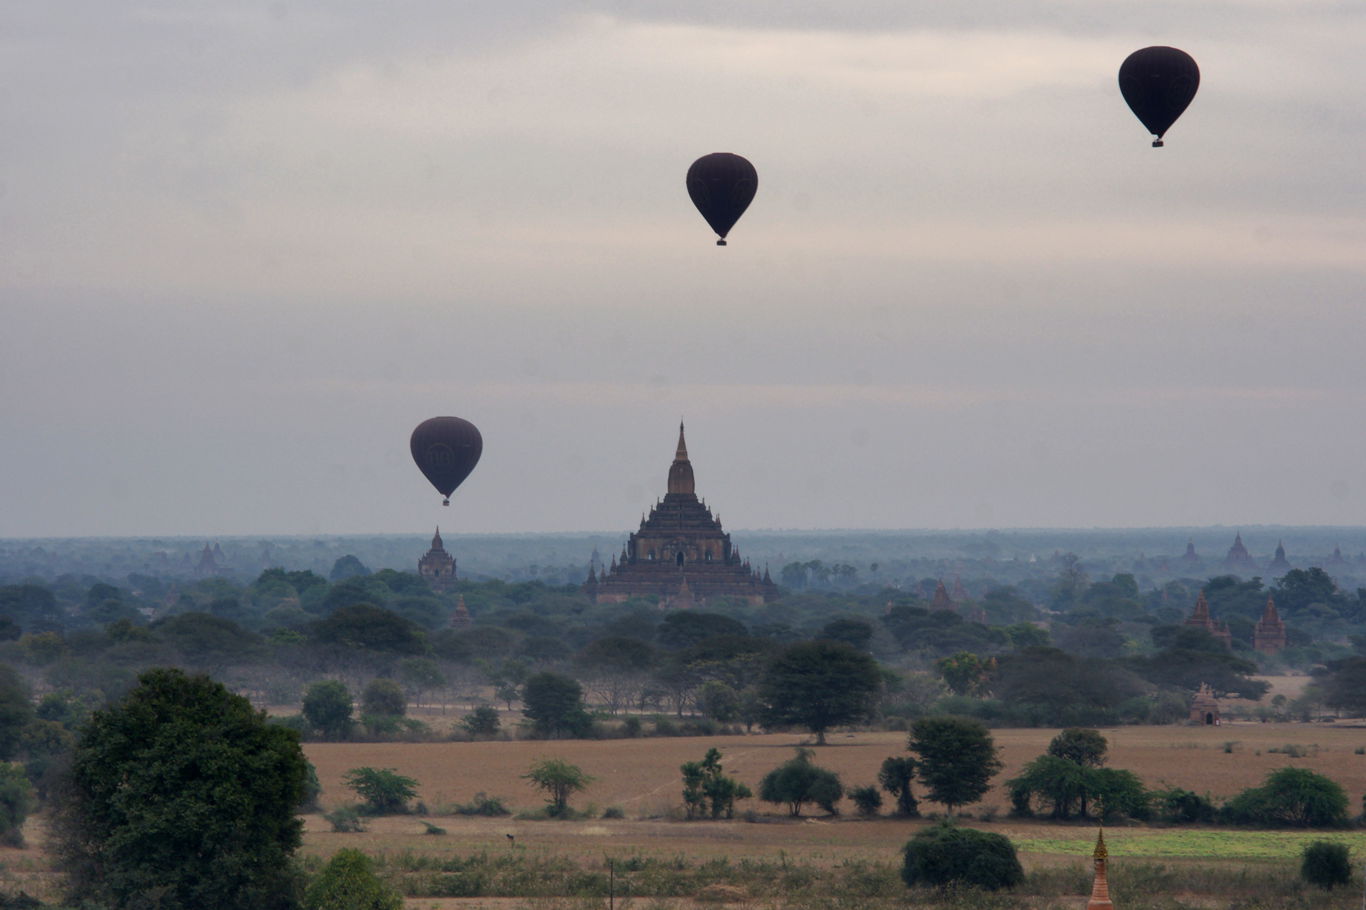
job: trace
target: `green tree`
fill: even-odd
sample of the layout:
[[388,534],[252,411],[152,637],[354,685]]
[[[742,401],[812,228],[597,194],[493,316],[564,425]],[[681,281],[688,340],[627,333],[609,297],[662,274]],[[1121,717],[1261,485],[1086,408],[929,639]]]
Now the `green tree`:
[[1050,754],[1044,754],[1029,762],[1022,770],[1020,775],[1007,782],[1016,815],[1027,816],[1033,814],[1033,801],[1037,799],[1051,806],[1050,817],[1063,820],[1072,818],[1084,800],[1086,792],[1086,769],[1078,763]]
[[399,661],[397,668],[399,678],[411,694],[414,704],[420,705],[422,697],[426,692],[445,686],[447,681],[434,660],[424,657],[408,657]]
[[295,733],[270,722],[246,700],[204,676],[190,677],[175,669],[153,669],[141,675],[137,687],[111,708],[95,712],[77,744],[56,827],[59,852],[73,900],[118,907],[155,906],[164,910],[200,910],[207,907],[287,908],[293,905],[292,853],[300,844],[302,824],[294,815],[303,795],[307,766]]
[[344,779],[347,786],[354,791],[365,801],[361,809],[368,814],[375,815],[405,814],[408,810],[408,802],[416,797],[418,782],[414,779],[398,773],[392,768],[378,769],[368,766],[349,770]]
[[1098,730],[1074,727],[1063,730],[1051,740],[1047,749],[1048,754],[1067,760],[1086,767],[1100,767],[1105,763],[1108,746],[1107,740]]
[[929,798],[944,805],[950,817],[955,807],[977,801],[988,790],[990,778],[1003,768],[992,738],[985,725],[975,719],[949,716],[933,716],[915,720],[908,741],[908,750],[916,754],[918,778],[927,789]]
[[22,827],[33,806],[33,791],[24,769],[17,765],[5,763],[0,765],[0,844],[21,848],[24,844]]
[[406,713],[407,699],[401,687],[391,679],[377,678],[369,683],[362,694],[362,710],[365,715],[401,716]]
[[911,787],[916,775],[915,758],[892,756],[884,759],[878,774],[879,784],[897,800],[897,814],[907,817],[918,817],[918,804]]
[[838,813],[837,804],[843,796],[843,787],[836,773],[817,766],[811,761],[815,753],[807,749],[798,749],[795,757],[769,772],[760,781],[760,798],[767,802],[787,805],[791,816],[799,816],[803,805],[813,801],[831,815]]
[[768,667],[759,686],[764,722],[768,726],[796,725],[805,727],[816,734],[818,745],[825,745],[825,732],[833,726],[858,722],[871,714],[881,689],[882,679],[876,660],[845,642],[818,640],[791,645],[775,656]]
[[718,680],[709,680],[699,689],[698,702],[703,715],[720,723],[730,723],[740,718],[742,706],[740,694],[730,686]]
[[330,581],[335,582],[357,577],[362,577],[370,575],[370,570],[356,556],[348,554],[341,557],[335,561],[330,574]]
[[959,827],[946,821],[917,833],[903,848],[902,879],[910,887],[923,886],[946,888],[957,885],[968,885],[990,890],[1012,887],[1024,881],[1024,874],[1013,845],[1006,836]]
[[401,895],[382,881],[375,873],[372,860],[360,850],[345,848],[336,853],[307,888],[302,904],[303,910],[402,910],[404,902]]
[[1340,885],[1349,885],[1351,878],[1350,847],[1345,844],[1323,841],[1316,841],[1303,847],[1300,875],[1304,881],[1328,890]]
[[1242,824],[1296,827],[1341,827],[1347,823],[1348,798],[1342,787],[1327,777],[1302,768],[1286,767],[1270,773],[1261,787],[1246,789],[1227,802],[1222,813],[1227,820]]
[[680,766],[684,784],[683,797],[687,818],[692,819],[701,814],[707,814],[712,818],[733,818],[735,800],[751,798],[752,794],[748,787],[736,779],[725,776],[721,763],[721,754],[716,748],[710,748],[701,762],[687,762]]
[[1356,714],[1366,713],[1366,656],[1354,656],[1327,662],[1326,667],[1315,671],[1315,676],[1324,693],[1324,703],[1330,707]]
[[315,640],[321,643],[397,654],[416,655],[424,653],[426,649],[425,639],[420,629],[413,623],[393,611],[369,604],[359,603],[337,609],[323,619],[311,625],[310,630]]
[[311,685],[302,700],[302,713],[305,720],[328,740],[344,740],[349,735],[352,724],[353,701],[349,691],[344,684],[336,680],[324,680]]
[[590,729],[592,721],[584,707],[582,689],[578,682],[566,676],[543,671],[528,678],[522,688],[523,714],[532,721],[535,734],[550,738],[586,736]]
[[500,728],[500,718],[496,709],[489,706],[480,706],[464,717],[460,722],[463,729],[470,735],[476,737],[497,735]]
[[936,666],[948,687],[955,695],[982,696],[988,693],[991,673],[995,667],[995,661],[982,658],[972,652],[960,651],[936,662]]
[[566,816],[569,811],[568,800],[575,793],[583,790],[595,780],[580,768],[560,758],[543,758],[536,761],[522,778],[529,781],[532,785],[543,791],[547,798],[547,815],[558,818]]
[[852,787],[847,792],[848,797],[853,801],[860,816],[867,817],[877,817],[883,801],[882,795],[878,788],[872,784],[858,787]]

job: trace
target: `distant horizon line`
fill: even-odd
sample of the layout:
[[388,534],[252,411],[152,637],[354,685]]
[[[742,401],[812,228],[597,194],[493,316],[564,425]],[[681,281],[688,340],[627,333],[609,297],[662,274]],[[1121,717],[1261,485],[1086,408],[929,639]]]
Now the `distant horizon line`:
[[[848,534],[885,535],[1050,533],[1227,532],[1278,530],[1283,531],[1366,531],[1366,525],[1309,524],[1221,524],[1207,525],[1157,525],[1027,526],[884,528],[838,527],[830,528],[737,528],[726,532],[733,534],[770,534],[781,535]],[[142,533],[66,536],[18,536],[0,535],[0,542],[29,541],[120,540],[245,540],[279,538],[393,538],[426,537],[426,530],[406,532],[352,532]],[[568,537],[630,535],[630,530],[612,529],[605,530],[508,531],[441,531],[442,536],[456,538],[501,537]]]

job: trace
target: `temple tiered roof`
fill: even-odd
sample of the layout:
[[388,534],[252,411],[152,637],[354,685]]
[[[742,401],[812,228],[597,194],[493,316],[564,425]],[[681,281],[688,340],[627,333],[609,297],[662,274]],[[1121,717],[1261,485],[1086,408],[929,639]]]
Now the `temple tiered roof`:
[[688,607],[715,598],[731,598],[758,604],[775,598],[778,590],[765,571],[761,577],[739,553],[718,519],[696,495],[694,473],[687,451],[682,423],[674,459],[668,471],[667,492],[629,537],[621,553],[600,575],[591,570],[583,590],[598,603],[615,603],[639,596],[656,596],[662,606]]

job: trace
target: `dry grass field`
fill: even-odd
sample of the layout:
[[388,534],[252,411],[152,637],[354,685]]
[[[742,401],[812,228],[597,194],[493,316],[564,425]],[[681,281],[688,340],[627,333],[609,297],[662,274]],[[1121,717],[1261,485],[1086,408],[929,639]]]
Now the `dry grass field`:
[[[348,769],[362,766],[391,767],[420,781],[420,798],[430,807],[469,800],[477,791],[502,797],[514,809],[534,809],[540,798],[521,777],[536,757],[559,756],[580,766],[596,780],[576,801],[576,806],[620,807],[629,819],[666,816],[681,804],[678,768],[684,761],[699,760],[712,745],[722,751],[725,770],[755,788],[764,773],[794,755],[794,747],[810,744],[810,738],[795,733],[748,736],[656,738],[591,741],[521,741],[348,744],[312,743],[305,747],[323,786],[323,805],[330,807],[354,801],[341,780]],[[1177,786],[1222,799],[1261,782],[1269,771],[1289,765],[1308,768],[1336,779],[1356,802],[1366,790],[1366,753],[1366,727],[1331,724],[1232,723],[1216,727],[1170,726],[1109,728],[1102,731],[1109,741],[1109,766],[1135,771],[1149,787]],[[904,754],[906,734],[890,732],[831,734],[828,746],[816,748],[817,763],[839,773],[846,786],[875,783],[878,767],[886,756]],[[1044,751],[1056,729],[1009,729],[993,731],[1007,768],[975,811],[994,805],[1002,814],[1010,807],[1003,782]],[[1293,745],[1304,755],[1294,758],[1280,750]],[[765,813],[778,811],[756,801],[749,806]]]

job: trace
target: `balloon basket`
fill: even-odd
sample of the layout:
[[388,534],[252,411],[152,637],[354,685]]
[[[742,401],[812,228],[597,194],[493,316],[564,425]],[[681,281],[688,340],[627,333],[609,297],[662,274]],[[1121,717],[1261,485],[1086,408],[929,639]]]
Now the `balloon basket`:
[[443,499],[442,505],[447,508],[450,504],[450,500],[448,499]]
[[722,239],[718,239],[716,243],[717,246],[726,246],[727,244],[726,240]]
[[1160,148],[1164,147],[1164,143],[1161,139],[1157,139],[1153,141],[1152,146],[1154,148]]

